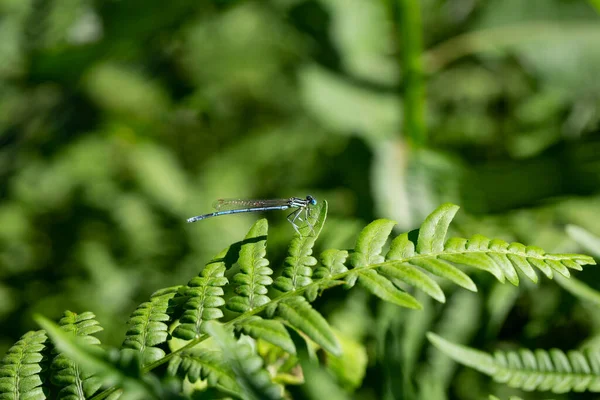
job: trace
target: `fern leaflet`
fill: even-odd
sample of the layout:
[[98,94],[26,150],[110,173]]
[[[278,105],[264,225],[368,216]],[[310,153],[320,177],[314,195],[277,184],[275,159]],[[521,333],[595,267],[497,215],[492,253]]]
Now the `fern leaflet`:
[[[355,268],[363,267],[374,264],[379,264],[383,262],[384,258],[381,254],[382,249],[395,223],[394,221],[382,219],[373,222],[363,229],[358,238],[356,243],[355,250],[350,257],[350,263]],[[360,272],[358,276],[358,280],[360,284],[374,294],[382,299],[404,307],[415,309],[421,308],[420,303],[412,296],[402,290],[386,277],[381,275],[377,270],[369,269]]]
[[272,383],[270,375],[263,367],[263,360],[255,352],[250,344],[243,341],[236,341],[231,334],[220,325],[212,321],[207,324],[207,332],[213,337],[220,347],[227,362],[231,367],[236,375],[238,384],[242,387],[247,397],[258,400],[269,399],[282,399],[282,388]]
[[[67,399],[72,400],[89,398],[101,388],[102,382],[89,371],[82,370],[79,365],[72,360],[66,355],[61,353],[54,358],[51,365],[52,373],[51,378],[52,382],[60,388],[59,395],[60,399]],[[69,332],[79,337],[81,341],[91,345],[99,345],[100,341],[91,334],[104,330],[95,319],[95,315],[90,312],[86,312],[77,314],[66,310],[63,317],[58,323],[65,332]]]
[[228,249],[226,249],[209,262],[201,272],[199,276],[191,279],[183,294],[187,297],[184,307],[185,311],[180,319],[180,323],[173,332],[173,336],[179,338],[186,340],[190,340],[197,337],[203,333],[203,322],[210,320],[215,320],[223,317],[223,311],[219,308],[225,304],[223,287],[228,283],[228,279],[224,276],[226,268],[223,259]]
[[562,350],[552,349],[548,351],[539,349],[534,351],[523,349],[516,351],[505,352],[497,351],[493,356],[484,352],[450,342],[435,334],[427,333],[429,340],[438,348],[456,361],[473,368],[493,377],[496,381],[506,383],[510,386],[528,391],[551,391],[555,393],[562,393],[571,391],[580,392],[587,390],[594,392],[600,392],[600,351],[570,351],[565,354]]
[[237,384],[232,369],[224,362],[222,351],[203,348],[199,348],[184,351],[175,355],[169,362],[167,373],[170,376],[180,376],[182,379],[187,377],[189,381],[193,383],[201,379],[206,379],[209,386],[216,387],[220,386],[228,391],[236,393],[241,396],[241,390]]
[[[378,272],[391,279],[396,279],[410,285],[420,289],[433,298],[440,302],[445,302],[445,296],[438,283],[421,270],[406,263],[396,263],[391,265],[385,265],[380,268]],[[390,248],[386,256],[387,261],[401,260],[414,256],[414,244],[408,238],[408,233],[404,233],[396,237],[391,243]]]
[[323,316],[313,308],[304,297],[298,296],[282,299],[278,304],[276,311],[277,315],[295,329],[302,332],[315,342],[326,350],[337,356],[341,356],[341,347],[331,328]]
[[313,276],[316,280],[317,284],[309,287],[306,291],[306,296],[309,301],[314,301],[320,292],[334,286],[344,284],[344,280],[338,280],[332,279],[333,276],[345,273],[349,270],[344,264],[348,256],[348,251],[344,250],[330,249],[321,253],[320,260],[322,265],[317,267],[314,272]]
[[44,369],[42,364],[44,357],[42,353],[47,346],[47,337],[44,331],[40,330],[38,331],[30,331],[23,335],[7,352],[0,364],[0,399],[18,399],[25,398],[35,400],[46,398],[45,391],[42,386],[43,382],[40,374]]
[[266,253],[266,238],[268,226],[267,220],[263,219],[256,222],[247,235],[241,247],[238,263],[240,267],[241,272],[236,274],[233,278],[233,283],[237,286],[235,290],[238,295],[231,298],[227,303],[227,308],[233,311],[242,313],[267,304],[271,299],[266,295],[268,291],[267,287],[273,283],[271,276],[274,271],[268,266],[269,262],[265,257]]
[[169,336],[167,323],[170,319],[171,300],[179,292],[180,286],[160,290],[152,294],[149,301],[141,304],[132,314],[128,322],[129,327],[123,345],[124,351],[131,350],[140,352],[143,366],[149,364],[165,356],[164,350],[156,346],[165,342]]
[[148,381],[157,379],[151,374],[141,375],[140,363],[137,353],[130,352],[124,353],[112,348],[108,352],[94,345],[90,345],[89,340],[84,336],[77,336],[65,331],[51,321],[41,316],[35,316],[36,322],[45,329],[57,349],[68,357],[83,369],[97,376],[102,384],[118,385],[128,392],[130,398],[158,399],[162,397],[161,387],[156,385],[149,385]]
[[[313,272],[312,268],[317,264],[317,259],[312,256],[312,249],[322,229],[327,215],[328,203],[324,200],[314,211],[316,216],[312,219],[313,231],[304,235],[296,235],[292,240],[288,252],[288,256],[285,260],[282,275],[277,278],[274,283],[274,288],[283,292],[288,292],[309,285],[312,281],[311,277]],[[307,226],[303,226],[303,232],[309,230]]]
[[295,354],[296,350],[294,344],[287,331],[281,322],[276,320],[263,319],[257,316],[254,316],[244,320],[236,325],[236,328],[248,335],[256,339],[261,339],[281,348],[282,349],[291,354]]

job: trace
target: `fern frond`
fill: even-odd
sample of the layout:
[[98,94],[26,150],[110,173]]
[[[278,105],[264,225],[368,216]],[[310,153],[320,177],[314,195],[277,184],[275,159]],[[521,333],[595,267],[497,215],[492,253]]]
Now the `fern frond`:
[[310,286],[306,291],[305,294],[309,301],[314,301],[320,292],[334,286],[341,285],[345,283],[343,280],[338,280],[332,279],[333,276],[345,273],[349,270],[344,264],[348,256],[348,251],[345,250],[329,249],[322,252],[320,257],[321,265],[316,268],[313,275],[318,284]]
[[293,342],[288,332],[280,321],[274,320],[264,319],[257,316],[254,316],[244,320],[236,325],[236,328],[248,335],[256,339],[261,339],[274,345],[279,347],[287,352],[291,354],[295,354],[296,350]]
[[417,246],[417,254],[422,256],[409,260],[410,264],[422,267],[437,275],[445,277],[466,288],[472,290],[476,289],[472,281],[455,266],[465,266],[485,270],[489,272],[503,283],[505,279],[517,286],[519,282],[517,270],[521,272],[532,281],[537,282],[537,277],[534,267],[540,270],[549,278],[553,278],[553,272],[558,272],[565,276],[569,276],[569,269],[582,270],[581,265],[596,264],[591,257],[577,254],[548,254],[538,247],[525,245],[518,243],[510,243],[497,239],[490,239],[480,235],[475,235],[469,239],[459,238],[451,238],[443,246],[443,237],[428,237],[434,231],[436,236],[447,231],[447,225],[431,227],[430,224],[447,224],[458,209],[456,205],[444,204],[432,213],[426,220],[420,230]]
[[184,295],[187,299],[184,305],[185,310],[180,319],[180,323],[173,332],[173,336],[179,338],[186,340],[190,340],[204,333],[202,325],[206,321],[223,318],[223,311],[219,308],[225,304],[223,287],[228,283],[228,279],[224,276],[226,268],[224,258],[228,249],[225,249],[203,268],[199,276],[192,279],[185,290]]
[[[383,219],[375,221],[363,229],[358,238],[355,250],[350,257],[351,270],[344,271],[338,267],[338,274],[333,274],[325,267],[319,267],[315,278],[322,277],[322,281],[314,281],[322,289],[332,282],[344,282],[347,287],[351,287],[357,279],[369,290],[377,296],[405,307],[416,308],[420,307],[414,298],[399,288],[395,281],[401,281],[422,290],[436,300],[443,302],[445,297],[440,287],[428,274],[447,279],[471,291],[477,291],[477,287],[470,277],[458,267],[469,267],[484,270],[492,274],[501,282],[507,280],[518,286],[519,280],[517,270],[533,281],[538,281],[534,268],[540,270],[551,279],[554,271],[569,277],[569,269],[581,270],[583,265],[596,263],[591,257],[577,254],[549,254],[534,246],[526,246],[519,243],[509,243],[496,239],[489,239],[477,234],[469,239],[453,238],[445,241],[448,226],[458,209],[456,205],[444,204],[427,217],[420,229],[416,244],[411,241],[408,234],[402,234],[393,240],[384,262],[380,252],[395,222]],[[307,287],[308,299],[314,298],[316,291],[315,286]]]
[[37,331],[30,331],[23,335],[7,352],[0,363],[0,399],[24,399],[41,400],[46,398],[45,391],[42,385],[43,381],[39,374],[44,370],[42,362],[45,359],[42,353],[47,346],[47,338],[46,333],[42,330]]
[[[65,399],[72,400],[89,398],[101,388],[102,382],[89,371],[82,370],[77,363],[76,363],[66,355],[61,353],[52,360],[51,367],[52,372],[51,377],[51,382],[60,388],[59,395],[60,399]],[[103,330],[96,319],[94,314],[90,312],[86,312],[78,314],[69,311],[65,311],[64,316],[59,322],[60,327],[66,332],[69,332],[78,337],[83,342],[90,345],[99,345],[100,341],[96,337],[90,335]]]
[[322,266],[317,267],[314,273],[314,277],[322,281],[330,278],[335,275],[341,274],[349,270],[344,264],[348,256],[348,251],[344,250],[330,249],[322,252],[320,258]]
[[374,270],[368,270],[360,273],[359,280],[362,286],[378,297],[384,300],[395,304],[399,306],[414,309],[421,309],[422,306],[414,297],[398,288],[388,279]]
[[320,313],[316,311],[304,297],[298,296],[295,296],[282,299],[277,305],[276,314],[295,329],[305,334],[316,343],[329,352],[337,356],[341,356],[341,347],[331,328],[324,317]]
[[141,304],[131,315],[127,323],[129,327],[124,341],[122,347],[127,350],[137,351],[141,353],[142,365],[147,365],[165,356],[164,350],[156,346],[165,342],[169,336],[167,323],[170,319],[171,300],[176,296],[181,287],[177,286],[160,290],[152,294],[149,301]]
[[[142,378],[138,353],[129,352],[123,353],[116,349],[111,349],[107,352],[98,346],[89,344],[89,339],[65,331],[51,321],[41,316],[33,317],[38,324],[44,328],[57,349],[68,357],[84,370],[95,374],[100,380],[102,384],[111,385],[117,385],[124,389],[131,398],[157,399],[161,397],[160,386],[147,384],[150,379],[157,379],[151,374],[145,374]],[[112,389],[113,394],[117,390]]]
[[276,385],[272,382],[269,373],[263,367],[263,361],[261,357],[257,355],[250,344],[241,340],[237,342],[232,335],[219,324],[211,321],[207,325],[206,330],[218,344],[222,351],[225,359],[236,375],[238,384],[243,388],[246,397],[259,400],[266,399],[282,399],[282,387]]
[[383,262],[384,258],[381,254],[382,249],[396,222],[391,220],[383,219],[379,219],[367,225],[360,233],[356,242],[355,249],[350,258],[350,262],[353,267],[359,267],[367,265],[376,264]]
[[596,264],[591,257],[577,254],[548,254],[538,247],[525,245],[518,243],[508,243],[501,240],[491,240],[475,234],[471,239],[458,239],[447,245],[445,251],[451,254],[446,254],[440,257],[447,261],[482,269],[490,268],[500,281],[504,281],[504,277],[512,283],[518,286],[519,280],[516,272],[517,268],[532,281],[537,282],[537,276],[533,268],[537,268],[549,278],[553,279],[553,273],[557,272],[566,277],[570,276],[569,269],[582,270],[582,265]]
[[242,313],[267,304],[271,299],[266,295],[268,291],[267,287],[273,283],[271,276],[274,272],[269,266],[269,261],[264,258],[266,254],[266,238],[268,227],[267,219],[261,219],[255,223],[248,233],[241,247],[238,262],[241,272],[236,274],[233,278],[233,283],[238,286],[235,289],[237,296],[231,297],[227,303],[227,308],[233,311]]
[[428,339],[438,348],[456,361],[480,371],[492,377],[499,382],[506,383],[510,386],[528,391],[551,391],[555,393],[562,393],[571,391],[580,392],[587,390],[594,392],[600,392],[600,351],[570,351],[566,353],[557,349],[552,349],[548,351],[539,349],[534,351],[523,349],[516,351],[505,352],[497,351],[493,356],[484,352],[450,342],[435,334],[427,333]]
[[237,393],[241,395],[240,389],[236,382],[234,373],[224,360],[222,352],[218,350],[213,350],[205,348],[199,348],[195,349],[187,350],[177,354],[169,360],[167,371],[168,376],[178,376],[183,379],[186,378],[193,383],[199,380],[206,380],[209,386],[214,387],[220,386],[231,392]]
[[[312,256],[312,250],[316,240],[320,234],[326,218],[328,207],[327,201],[323,201],[314,210],[314,217],[311,218],[311,222],[314,228],[309,234],[303,235],[296,235],[292,240],[288,252],[288,256],[285,260],[282,275],[275,279],[273,287],[278,290],[284,292],[288,292],[309,285],[312,281],[311,277],[313,272],[313,268],[317,263],[317,259]],[[308,231],[308,226],[303,228]]]
[[[359,235],[354,251],[350,257],[350,263],[353,268],[359,268],[374,264],[379,264],[383,262],[385,257],[381,255],[382,249],[395,224],[395,221],[381,219],[373,222],[363,229]],[[358,282],[372,293],[382,299],[404,307],[415,309],[420,309],[421,305],[415,298],[402,290],[386,277],[381,275],[377,270],[370,269],[359,272],[358,276]]]
[[[421,290],[436,300],[443,303],[445,302],[445,296],[439,284],[423,271],[408,264],[401,263],[397,264],[385,265],[379,268],[379,272],[390,279],[396,279]],[[386,256],[387,261],[401,260],[414,256],[414,244],[408,239],[408,233],[404,233],[396,237],[392,242],[389,250]]]

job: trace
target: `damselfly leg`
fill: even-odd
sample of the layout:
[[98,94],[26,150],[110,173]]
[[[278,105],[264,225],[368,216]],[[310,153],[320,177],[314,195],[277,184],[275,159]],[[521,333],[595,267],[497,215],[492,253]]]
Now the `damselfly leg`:
[[311,231],[311,233],[314,233],[314,227],[310,221],[311,213],[311,209],[310,207],[306,207],[305,210],[305,216],[307,225],[310,227]]
[[302,209],[303,208],[299,207],[296,209],[291,213],[287,216],[287,219],[291,224],[296,232],[300,235],[301,235],[299,230],[298,227],[295,222],[302,210]]
[[[302,236],[299,230],[299,227],[296,223],[297,220],[301,221],[305,221],[309,228],[310,226],[311,233],[314,233],[314,227],[312,223],[311,223],[309,219],[311,215],[311,211],[309,207],[299,207],[287,216],[287,220],[291,223],[294,229],[298,234]],[[304,211],[305,219],[301,218],[302,211]]]

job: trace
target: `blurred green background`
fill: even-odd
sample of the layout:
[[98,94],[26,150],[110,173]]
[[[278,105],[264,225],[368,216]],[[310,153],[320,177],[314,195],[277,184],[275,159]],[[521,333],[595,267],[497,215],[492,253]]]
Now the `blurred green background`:
[[[313,195],[330,203],[330,214],[317,247],[351,247],[360,228],[377,216],[398,220],[398,232],[416,228],[436,206],[449,200],[463,207],[453,229],[464,237],[477,233],[540,246],[551,252],[584,251],[565,232],[565,224],[574,224],[600,236],[600,5],[598,1],[556,0],[422,0],[205,0],[0,0],[0,355],[34,324],[31,317],[35,311],[56,319],[64,309],[95,312],[105,329],[103,342],[119,346],[129,314],[156,289],[186,282],[218,251],[243,237],[257,215],[230,216],[188,225],[185,218],[210,211],[213,200],[224,197],[263,198]],[[382,304],[359,291],[332,290],[319,305],[339,329],[369,355],[365,379],[349,378],[358,389],[357,398],[434,398],[438,396],[472,399],[494,392],[502,395],[511,392],[468,369],[460,369],[424,345],[423,332],[434,329],[450,339],[484,349],[512,346],[576,348],[586,339],[599,346],[600,313],[577,301],[552,281],[512,288],[481,275],[478,295],[447,287],[450,299],[443,307],[424,300],[426,311],[418,313]],[[276,269],[294,232],[280,213],[270,213],[269,255]],[[578,276],[598,290],[600,275],[591,268]]]

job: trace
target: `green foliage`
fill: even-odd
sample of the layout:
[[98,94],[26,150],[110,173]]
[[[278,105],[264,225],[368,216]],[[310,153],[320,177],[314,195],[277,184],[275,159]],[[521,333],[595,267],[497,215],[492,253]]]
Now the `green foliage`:
[[268,372],[262,368],[263,361],[255,352],[251,344],[241,341],[236,341],[230,333],[215,323],[209,323],[207,330],[220,347],[227,362],[236,375],[237,381],[244,391],[245,396],[252,400],[269,399],[282,399],[282,388],[272,383]]
[[496,351],[493,356],[487,353],[452,343],[432,333],[428,333],[428,338],[438,348],[458,362],[476,369],[493,377],[496,381],[504,383],[512,387],[520,388],[527,391],[537,390],[542,391],[551,391],[555,393],[563,393],[571,391],[580,392],[587,390],[594,392],[600,392],[600,353],[596,351],[570,351],[566,354],[558,349],[533,351],[526,349],[508,352]]
[[273,270],[268,267],[269,261],[263,257],[266,255],[266,244],[267,224],[267,220],[261,220],[255,224],[246,237],[240,251],[239,263],[241,272],[237,273],[233,278],[232,282],[235,286],[235,292],[239,295],[233,297],[228,301],[227,306],[230,310],[242,313],[257,307],[262,306],[269,302],[269,297],[266,296],[267,290],[267,285],[271,285],[273,281],[271,277]]
[[149,301],[141,304],[132,314],[128,322],[129,327],[124,341],[122,345],[123,349],[130,349],[140,353],[143,365],[149,364],[163,357],[166,353],[158,346],[166,341],[169,335],[167,322],[170,320],[171,306],[170,302],[179,291],[180,287],[173,287],[160,290],[152,294]]
[[256,339],[261,339],[281,348],[283,350],[291,354],[295,354],[296,350],[292,340],[284,326],[280,321],[273,319],[264,319],[257,316],[253,316],[236,324],[236,328],[248,335]]
[[229,282],[224,276],[225,268],[224,262],[218,261],[219,258],[207,264],[200,274],[200,276],[193,279],[189,282],[184,294],[187,299],[184,305],[184,312],[180,319],[180,325],[175,328],[173,336],[183,339],[189,340],[198,336],[202,333],[202,326],[205,321],[216,319],[223,317],[223,313],[219,307],[225,304],[223,297],[224,292],[222,288]]
[[242,395],[236,381],[231,367],[224,361],[222,351],[201,348],[183,351],[174,355],[169,361],[167,374],[171,376],[178,376],[182,379],[186,378],[193,383],[201,379],[206,380],[208,385],[213,386],[219,386],[223,389]]
[[0,367],[0,399],[16,399],[20,398],[37,399],[46,399],[44,391],[42,379],[40,375],[44,368],[44,356],[42,353],[47,346],[47,337],[45,331],[30,331],[22,336],[21,339],[12,346],[3,358]]
[[295,296],[282,299],[277,306],[277,315],[294,328],[305,334],[316,343],[328,351],[336,355],[340,355],[341,349],[339,344],[333,332],[329,326],[326,320],[319,312],[312,308],[306,299],[300,296]]
[[[322,376],[307,360],[312,342],[332,356],[330,369],[342,382],[355,388],[359,387],[367,366],[365,350],[356,342],[331,328],[325,316],[311,305],[317,294],[340,284],[349,289],[357,282],[369,292],[391,304],[414,309],[422,307],[418,300],[399,287],[401,283],[424,289],[418,297],[445,301],[441,286],[429,276],[428,272],[476,291],[475,283],[459,267],[465,265],[485,271],[502,281],[511,260],[523,274],[526,267],[565,273],[567,268],[581,269],[581,265],[595,263],[590,257],[574,254],[552,254],[516,243],[510,244],[477,236],[469,240],[457,238],[445,240],[449,225],[458,208],[450,204],[442,205],[425,220],[414,243],[406,232],[393,239],[387,252],[382,254],[395,222],[383,219],[375,221],[361,231],[353,251],[330,249],[320,254],[321,265],[312,255],[312,248],[326,218],[327,202],[323,201],[314,221],[314,232],[307,224],[292,242],[283,265],[281,282],[292,285],[291,290],[267,290],[275,284],[266,257],[267,222],[259,219],[242,242],[222,251],[184,288],[176,286],[159,290],[133,312],[122,349],[102,349],[93,334],[102,330],[92,313],[66,313],[59,326],[42,317],[35,318],[52,340],[58,352],[51,365],[51,378],[62,398],[158,398],[186,396],[209,389],[215,393],[249,399],[282,398],[285,388],[282,383],[294,384],[295,379],[275,380],[269,364],[300,363],[310,376]],[[548,351],[497,352],[494,356],[447,341],[430,332],[429,340],[457,360],[491,375],[497,380],[525,390],[582,391],[600,391],[600,360],[595,353]],[[3,360],[1,396],[30,396],[44,398],[42,374],[46,336],[40,331],[26,334]],[[441,331],[451,335],[459,331],[461,337],[465,335],[463,317],[470,318],[478,313],[461,300],[467,292],[452,295],[451,310],[440,324]],[[431,367],[422,372],[419,382],[421,393],[431,395],[447,387],[453,367],[446,362],[432,361]],[[237,263],[240,269],[230,283],[226,277],[232,249],[239,252]],[[176,380],[162,383],[150,371],[167,362],[166,375]],[[258,343],[267,343],[280,349],[276,360],[259,351]],[[231,303],[244,305],[239,313],[227,318],[220,308]],[[171,341],[170,325],[176,322],[172,337],[187,340],[178,345]],[[414,370],[414,355],[408,357],[405,366]],[[344,362],[355,363],[355,370],[345,371]],[[227,286],[234,287],[235,293],[225,295]],[[181,385],[185,379],[194,385],[187,388]],[[110,386],[106,391],[98,392],[101,386]],[[433,386],[428,383],[431,379],[438,383]]]
[[[337,398],[377,396],[410,400],[482,399],[492,392],[504,400],[514,393],[528,400],[532,395],[502,390],[476,372],[456,369],[446,357],[423,344],[425,331],[433,331],[454,342],[481,348],[496,343],[566,349],[598,346],[600,318],[597,308],[600,270],[590,268],[566,278],[568,261],[485,240],[491,238],[537,246],[553,254],[582,252],[596,256],[600,222],[600,86],[600,1],[235,0],[175,0],[166,7],[163,0],[96,1],[92,0],[2,0],[0,8],[0,358],[31,326],[30,315],[60,316],[64,309],[93,310],[105,329],[101,339],[108,348],[122,344],[124,358],[140,353],[143,370],[157,371],[180,346],[210,341],[203,327],[214,319],[258,340],[258,351],[275,380],[302,381],[282,326],[296,344],[295,331],[277,312],[281,300],[303,295],[328,323],[369,354],[367,379],[351,394],[344,390],[341,376],[311,338],[307,340],[326,365],[305,372],[314,391],[290,390],[289,397]],[[227,252],[224,277],[204,276],[200,267],[251,227],[255,215],[244,214],[185,225],[185,218],[205,211],[219,197],[272,198],[307,195],[329,200],[328,225],[294,240],[286,255],[291,230],[283,212],[269,214],[268,266],[238,264],[240,242]],[[448,235],[442,253],[427,249],[414,230],[435,207],[448,201],[464,207]],[[386,242],[380,253],[351,250],[362,226],[382,216],[398,222],[394,232],[413,231]],[[50,383],[52,352],[48,349],[40,376],[51,399],[59,390]],[[194,278],[175,293],[147,297],[154,289],[180,285]],[[380,266],[360,260],[359,254],[380,259]],[[202,397],[224,396],[211,386]],[[538,270],[556,280],[538,279]],[[398,310],[395,303],[408,307],[420,311]],[[226,278],[228,284],[209,286]]]
[[[507,399],[510,400],[523,400],[523,399],[517,396],[511,396]],[[489,400],[501,400],[498,397],[491,395],[489,396]]]
[[[103,350],[97,346],[91,345],[96,340],[90,340],[88,336],[73,335],[78,330],[71,330],[66,331],[46,318],[37,315],[36,320],[45,330],[58,350],[75,363],[67,365],[65,371],[61,371],[64,377],[68,369],[69,374],[75,376],[80,368],[84,370],[84,376],[93,376],[94,381],[87,383],[94,388],[99,383],[103,385],[116,385],[123,390],[124,395],[118,398],[135,399],[160,399],[164,391],[168,389],[158,385],[155,377],[151,374],[146,374],[142,377],[138,354],[130,352],[121,352],[115,349]],[[67,387],[66,396],[70,395],[72,391]],[[116,389],[111,389],[108,393],[114,393]],[[88,329],[83,328],[83,332]]]
[[[59,353],[52,361],[51,366],[52,372],[51,377],[52,383],[60,388],[58,395],[62,399],[72,400],[89,398],[101,388],[102,382],[90,371],[80,369],[79,365],[63,353]],[[100,341],[96,337],[91,335],[103,330],[95,319],[95,315],[90,312],[85,312],[81,314],[76,314],[66,310],[64,317],[59,322],[60,327],[66,332],[71,333],[81,339],[81,342],[87,345],[99,345]]]
[[[441,303],[445,302],[445,297],[443,292],[438,283],[423,271],[405,264],[387,265],[380,268],[379,272],[390,278],[396,279],[415,287],[423,291]],[[393,240],[390,246],[390,250],[386,255],[386,261],[401,260],[408,257],[414,253],[414,244],[409,241],[407,232],[398,236]]]
[[316,258],[312,256],[312,249],[323,227],[326,217],[328,209],[328,204],[325,200],[313,211],[314,217],[308,222],[313,226],[312,230],[306,223],[303,228],[303,235],[295,236],[291,242],[288,251],[289,255],[284,262],[285,266],[280,276],[274,281],[274,287],[283,292],[288,292],[309,285],[312,281],[313,268],[317,263]]

